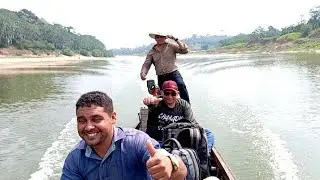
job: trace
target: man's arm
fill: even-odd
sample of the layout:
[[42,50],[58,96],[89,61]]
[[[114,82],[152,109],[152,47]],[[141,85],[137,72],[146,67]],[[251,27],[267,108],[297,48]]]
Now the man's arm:
[[150,51],[147,55],[145,60],[141,68],[141,70],[140,75],[142,80],[145,80],[145,76],[146,76],[152,64],[153,58],[151,53]]
[[182,102],[181,100],[181,105],[185,107],[183,108],[184,110],[185,118],[190,121],[190,122],[194,124],[198,124],[198,123],[195,119],[193,112],[189,103],[186,101],[182,99],[181,98]]
[[188,47],[187,44],[183,42],[177,38],[174,37],[170,35],[166,36],[171,39],[177,43],[172,43],[168,41],[168,44],[172,46],[174,49],[176,53],[185,54],[187,54],[189,50],[188,51]]
[[187,54],[188,52],[188,48],[187,44],[178,39],[177,41],[176,39],[176,41],[179,46],[179,48],[178,53],[183,54]]
[[143,103],[147,106],[151,108],[157,106],[160,102],[162,99],[162,98],[151,96],[149,96],[143,99]]
[[81,174],[79,172],[78,165],[76,164],[74,159],[71,153],[69,153],[64,163],[63,169],[62,170],[62,174],[60,180],[82,180]]

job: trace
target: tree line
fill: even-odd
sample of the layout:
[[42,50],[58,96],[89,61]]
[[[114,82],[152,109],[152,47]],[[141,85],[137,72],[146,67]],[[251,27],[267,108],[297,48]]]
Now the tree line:
[[33,13],[27,9],[23,9],[17,12],[4,9],[0,9],[0,48],[5,48],[9,46],[14,46],[21,49],[31,50],[35,54],[45,53],[49,54],[54,51],[59,52],[64,55],[71,56],[75,53],[86,56],[103,57],[108,57],[113,56],[112,51],[106,49],[104,44],[93,36],[89,35],[83,35],[76,33],[73,27],[69,26],[66,27],[59,24],[50,24],[43,19],[38,17]]
[[[208,35],[208,34],[204,36],[203,35],[199,35],[193,34],[192,36],[184,39],[183,40],[188,46],[191,51],[200,50],[207,50],[211,47],[215,47],[220,45],[219,42],[221,40],[227,39],[229,37],[224,35],[223,36],[213,35]],[[124,48],[112,49],[114,55],[144,55],[153,47],[154,43],[153,43],[148,45],[144,45],[134,48]]]
[[281,29],[282,30],[277,29],[272,26],[268,26],[266,29],[260,26],[253,31],[252,33],[248,34],[244,34],[242,33],[227,39],[222,40],[219,42],[221,46],[228,46],[238,44],[253,44],[282,43],[292,42],[298,44],[309,43],[313,41],[318,41],[320,37],[320,6],[317,6],[309,10],[310,18],[307,20],[301,19],[301,21],[296,24],[287,26]]

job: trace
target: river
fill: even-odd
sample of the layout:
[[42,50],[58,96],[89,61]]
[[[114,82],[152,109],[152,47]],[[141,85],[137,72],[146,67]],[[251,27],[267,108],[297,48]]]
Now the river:
[[[303,54],[237,54],[235,55],[198,55],[180,56],[178,65],[188,88],[193,111],[200,124],[209,128],[214,132],[216,140],[216,146],[232,169],[239,180],[268,180],[272,179],[303,180],[315,180],[320,179],[320,172],[317,168],[320,163],[320,55]],[[76,144],[79,139],[76,129],[75,112],[75,103],[81,94],[93,90],[101,90],[107,93],[113,98],[115,110],[118,114],[117,126],[132,127],[138,122],[137,112],[142,105],[142,98],[147,95],[146,82],[139,79],[140,68],[144,58],[132,56],[120,56],[107,60],[100,60],[88,61],[59,68],[40,68],[33,70],[36,73],[0,75],[0,179],[7,180],[17,179],[22,180],[59,179],[64,159],[71,148]],[[156,79],[153,67],[147,78]]]

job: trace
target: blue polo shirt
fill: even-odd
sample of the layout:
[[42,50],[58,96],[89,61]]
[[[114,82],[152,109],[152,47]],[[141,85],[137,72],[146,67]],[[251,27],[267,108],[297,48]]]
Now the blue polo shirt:
[[150,156],[146,146],[146,140],[151,139],[155,148],[159,148],[160,146],[158,142],[152,139],[145,133],[132,128],[128,129],[125,128],[115,127],[113,141],[104,158],[100,158],[90,146],[85,143],[82,139],[73,150],[67,155],[62,171],[61,180],[77,180],[81,179],[94,180],[125,180],[129,179],[146,180],[152,179],[146,167],[146,163]]

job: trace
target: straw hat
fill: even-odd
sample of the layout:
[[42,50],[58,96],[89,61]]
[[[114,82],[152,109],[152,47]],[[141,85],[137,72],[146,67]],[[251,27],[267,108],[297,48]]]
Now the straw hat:
[[149,36],[154,39],[155,39],[155,35],[156,36],[159,35],[157,36],[162,36],[166,37],[167,35],[163,33],[158,32],[156,33],[149,33]]

